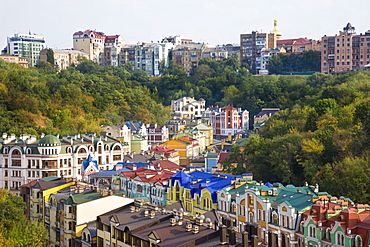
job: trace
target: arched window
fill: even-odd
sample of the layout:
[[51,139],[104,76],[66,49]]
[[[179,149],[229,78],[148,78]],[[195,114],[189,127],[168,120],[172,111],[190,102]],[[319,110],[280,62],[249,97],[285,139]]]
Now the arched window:
[[70,220],[68,223],[68,230],[72,230],[72,222]]
[[344,246],[344,234],[342,232],[338,232],[336,236],[336,244],[340,246]]
[[355,240],[356,247],[362,247],[362,240],[361,236],[357,235],[359,236],[356,236],[356,242]]
[[84,241],[88,240],[86,238],[86,233],[84,231],[83,234],[82,240]]
[[87,237],[87,242],[90,242],[90,234],[88,234]]

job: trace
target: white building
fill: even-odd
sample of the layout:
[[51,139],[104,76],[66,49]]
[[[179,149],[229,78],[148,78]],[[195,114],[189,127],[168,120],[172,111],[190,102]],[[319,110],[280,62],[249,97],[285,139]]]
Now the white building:
[[45,41],[43,36],[29,33],[30,34],[16,34],[12,37],[8,37],[7,42],[7,47],[6,51],[11,55],[22,57],[26,57],[28,60],[29,66],[35,66],[40,59],[40,51],[45,48]]
[[94,61],[95,62],[100,64],[101,62],[102,56],[104,52],[104,48],[106,36],[103,32],[99,32],[91,30],[86,30],[84,31],[79,31],[74,33],[73,36],[73,46],[74,50],[77,50],[85,52],[89,54],[89,59]]
[[194,98],[188,97],[184,97],[177,100],[172,100],[171,102],[171,106],[173,113],[173,117],[176,118],[189,118],[193,119],[195,118],[199,118],[204,114],[205,110],[205,100],[203,99],[195,100]]
[[61,138],[52,135],[48,135],[38,140],[35,136],[25,135],[18,137],[11,135],[4,134],[0,140],[0,187],[10,189],[14,194],[19,194],[20,186],[38,178],[50,176],[54,176],[58,177],[82,179],[81,171],[82,167],[82,161],[91,155],[93,159],[98,161],[99,169],[107,170],[112,169],[114,164],[123,160],[123,151],[125,148],[119,140],[106,136],[98,136],[94,133],[80,135],[76,134],[69,136],[64,136]]

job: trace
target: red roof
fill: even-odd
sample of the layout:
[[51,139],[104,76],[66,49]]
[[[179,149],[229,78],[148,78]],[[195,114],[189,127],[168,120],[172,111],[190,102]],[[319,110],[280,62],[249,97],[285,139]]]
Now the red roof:
[[103,32],[99,32],[91,30],[85,30],[84,32],[80,31],[74,33],[73,35],[81,35],[86,33],[87,34],[90,36],[91,33],[93,33],[95,37],[95,38],[99,38],[104,39],[106,38],[106,36]]
[[311,40],[304,38],[300,38],[296,39],[289,39],[277,40],[277,45],[292,44],[307,44],[312,43],[312,40]]
[[220,153],[218,161],[218,163],[221,163],[225,158],[229,158],[231,153]]

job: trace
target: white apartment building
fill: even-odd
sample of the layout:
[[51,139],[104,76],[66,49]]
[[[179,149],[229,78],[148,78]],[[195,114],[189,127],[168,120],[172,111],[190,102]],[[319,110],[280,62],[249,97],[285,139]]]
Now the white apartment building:
[[204,114],[205,110],[205,100],[201,98],[202,99],[196,100],[191,97],[184,97],[177,100],[172,100],[171,102],[171,106],[173,113],[172,113],[174,118],[191,118],[189,119],[199,118]]
[[107,170],[112,169],[114,164],[123,160],[123,151],[125,148],[120,141],[106,135],[98,136],[94,133],[86,133],[81,135],[75,134],[68,136],[63,136],[60,140],[59,136],[47,135],[38,140],[35,136],[25,135],[17,136],[4,134],[0,140],[0,187],[10,189],[14,194],[19,194],[20,190],[20,186],[38,178],[50,176],[54,176],[58,177],[82,179],[81,171],[82,167],[82,163],[90,154],[93,159],[98,161],[99,169]]
[[7,46],[6,51],[11,55],[27,58],[29,66],[35,66],[40,59],[40,51],[45,48],[45,41],[43,36],[29,33],[30,34],[16,34],[12,37],[8,37],[7,42]]

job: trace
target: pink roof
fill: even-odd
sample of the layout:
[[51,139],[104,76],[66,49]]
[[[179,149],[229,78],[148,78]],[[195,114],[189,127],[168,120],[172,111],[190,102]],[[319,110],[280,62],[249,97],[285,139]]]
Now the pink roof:
[[304,38],[299,38],[297,39],[289,39],[277,40],[277,45],[290,44],[308,44],[312,42],[311,40]]
[[231,153],[220,153],[218,161],[218,163],[221,163],[225,158],[229,158]]

